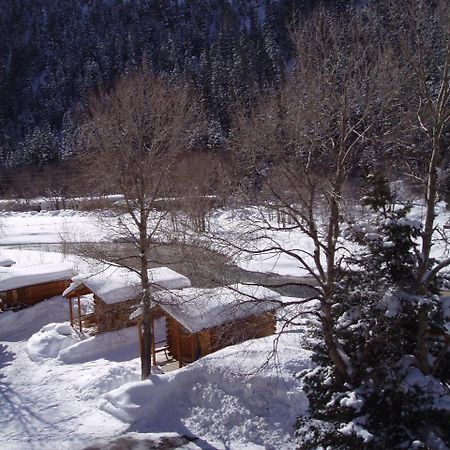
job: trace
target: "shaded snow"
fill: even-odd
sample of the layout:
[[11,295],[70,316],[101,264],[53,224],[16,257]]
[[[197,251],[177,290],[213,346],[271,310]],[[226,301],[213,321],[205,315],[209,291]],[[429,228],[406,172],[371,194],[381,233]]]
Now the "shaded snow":
[[0,417],[0,448],[12,450],[81,449],[94,440],[117,435],[125,430],[126,426],[109,415],[98,409],[98,396],[128,381],[139,379],[140,360],[135,360],[124,363],[97,361],[82,365],[69,367],[61,364],[55,364],[55,360],[48,359],[37,362],[31,361],[27,355],[25,342],[0,343],[0,386],[2,395],[0,405],[1,412]]
[[59,360],[67,364],[82,363],[99,359],[103,359],[113,361],[124,361],[139,357],[139,344],[137,327],[136,326],[100,334],[77,342],[70,346],[61,350],[59,354]]
[[8,257],[0,255],[0,267],[8,267],[16,263],[15,262],[15,261]]
[[52,323],[45,326],[39,331],[30,337],[26,345],[27,352],[31,360],[36,361],[48,358],[55,358],[59,356],[60,351],[74,344],[80,340],[74,329],[67,323],[60,324]]
[[44,325],[54,322],[65,322],[69,316],[69,311],[67,301],[61,297],[54,298],[41,302],[30,308],[18,311],[9,311],[0,313],[0,341],[17,341],[29,339],[35,333],[39,331]]

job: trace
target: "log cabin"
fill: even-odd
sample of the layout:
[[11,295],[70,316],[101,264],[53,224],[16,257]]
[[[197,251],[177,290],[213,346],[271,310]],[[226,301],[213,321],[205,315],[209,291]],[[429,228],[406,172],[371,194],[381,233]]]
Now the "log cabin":
[[[166,345],[161,347],[157,348],[158,342],[152,341],[153,363],[156,364],[156,352],[163,350],[179,362],[179,367],[192,362],[206,355],[231,345],[243,342],[247,340],[272,335],[276,330],[276,319],[275,312],[282,304],[280,295],[264,287],[238,284],[219,288],[205,289],[191,288],[173,292],[161,292],[156,295],[157,304],[152,310],[152,328],[155,329],[155,324],[161,325],[161,320],[165,321],[166,333]],[[141,344],[142,350],[142,320],[141,311],[137,310],[133,317],[139,317]]]
[[46,299],[60,295],[68,287],[75,272],[71,267],[64,264],[43,264],[37,266],[19,267],[15,266],[7,267],[0,267],[0,299],[2,303],[2,309],[19,309],[24,307],[31,306]]
[[[116,267],[110,266],[95,274],[81,275],[74,277],[69,287],[63,292],[63,296],[69,301],[70,324],[81,332],[87,329],[92,334],[107,332],[135,325],[137,321],[129,316],[135,311],[141,299],[142,291],[140,277],[137,273],[122,267]],[[190,287],[190,279],[166,267],[150,268],[148,272],[150,285],[149,290],[153,292],[164,289],[180,289]]]

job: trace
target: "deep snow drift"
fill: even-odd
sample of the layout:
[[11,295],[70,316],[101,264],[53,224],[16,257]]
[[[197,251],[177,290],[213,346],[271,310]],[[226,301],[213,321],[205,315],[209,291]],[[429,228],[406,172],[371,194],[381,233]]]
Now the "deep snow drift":
[[58,323],[67,321],[69,317],[69,313],[68,302],[61,297],[56,297],[39,303],[32,307],[15,312],[11,311],[0,313],[0,341],[24,341],[37,332],[46,325],[53,322]]
[[0,449],[77,449],[110,441],[120,436],[157,442],[165,436],[180,444],[186,441],[177,439],[177,433],[194,437],[194,442],[183,444],[183,448],[255,449],[291,447],[289,441],[296,418],[307,410],[308,402],[296,373],[310,365],[310,353],[302,350],[303,334],[293,329],[279,340],[276,356],[271,353],[274,337],[250,341],[215,353],[185,368],[164,375],[154,375],[144,383],[140,381],[140,368],[138,334],[135,327],[92,337],[79,336],[68,324],[67,302],[58,297],[24,310],[0,314],[0,427]]
[[241,448],[250,443],[268,448],[279,448],[289,444],[297,417],[307,412],[308,400],[302,389],[301,381],[296,378],[295,374],[311,365],[309,352],[301,349],[301,335],[294,332],[283,335],[278,343],[277,358],[269,360],[274,337],[263,338],[227,348],[206,357],[180,370],[168,374],[154,375],[147,381],[127,384],[105,395],[102,409],[131,424],[134,431],[149,432],[175,431],[181,434],[198,436],[214,445],[223,445],[233,448]]

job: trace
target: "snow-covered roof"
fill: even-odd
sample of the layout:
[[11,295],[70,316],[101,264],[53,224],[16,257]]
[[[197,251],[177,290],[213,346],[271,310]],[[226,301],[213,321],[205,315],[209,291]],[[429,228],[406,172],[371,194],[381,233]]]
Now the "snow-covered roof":
[[15,261],[8,257],[0,255],[0,267],[10,267],[10,266],[15,264]]
[[265,312],[272,311],[280,306],[281,295],[261,286],[252,286],[239,284],[229,286],[209,289],[201,289],[195,288],[185,289],[175,292],[164,292],[158,293],[158,305],[188,330],[193,333],[238,319],[259,315]]
[[[111,304],[120,302],[132,299],[138,296],[142,292],[140,277],[137,273],[121,267],[114,267],[110,266],[98,274],[80,275],[72,278],[72,282],[68,288],[64,291],[63,296],[66,296],[82,285],[87,288],[106,303]],[[166,267],[159,267],[148,270],[150,289],[154,291],[161,289],[179,289],[186,288],[191,286],[190,280],[186,277]]]
[[45,264],[34,266],[20,267],[16,266],[10,267],[0,267],[0,291],[5,291],[19,288],[29,286],[57,281],[71,279],[76,273],[72,267],[59,263],[57,264]]

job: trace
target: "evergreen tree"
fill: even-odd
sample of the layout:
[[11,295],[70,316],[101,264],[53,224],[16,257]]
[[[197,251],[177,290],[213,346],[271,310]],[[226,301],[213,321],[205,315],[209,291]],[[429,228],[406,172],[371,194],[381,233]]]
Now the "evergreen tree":
[[[450,401],[448,362],[449,340],[442,300],[439,295],[443,279],[437,278],[425,294],[417,283],[416,275],[420,261],[416,243],[422,231],[421,223],[409,218],[410,205],[396,206],[387,181],[383,176],[378,174],[367,178],[369,185],[362,204],[369,206],[373,212],[368,222],[350,224],[346,236],[360,249],[347,260],[349,269],[343,270],[335,294],[335,315],[339,340],[346,354],[350,356],[352,371],[351,382],[341,385],[333,380],[332,372],[325,358],[321,358],[321,368],[307,378],[314,412],[313,416],[298,423],[303,448],[314,448],[318,445],[341,449],[365,448],[369,449],[390,448],[443,448],[450,440],[450,410],[448,406]],[[431,374],[421,372],[416,355],[419,317],[420,308],[425,308],[431,325],[428,336],[430,343],[430,360],[434,368]]]

